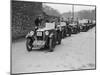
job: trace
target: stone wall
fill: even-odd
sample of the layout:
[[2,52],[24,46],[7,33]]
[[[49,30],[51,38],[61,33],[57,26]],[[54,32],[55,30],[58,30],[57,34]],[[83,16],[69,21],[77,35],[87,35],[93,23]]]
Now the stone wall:
[[12,36],[12,40],[16,40],[15,39],[26,37],[25,36],[30,30],[34,28],[34,21],[37,16],[37,15],[42,14],[42,3],[38,2],[32,2],[18,1],[12,1],[11,4],[11,26]]

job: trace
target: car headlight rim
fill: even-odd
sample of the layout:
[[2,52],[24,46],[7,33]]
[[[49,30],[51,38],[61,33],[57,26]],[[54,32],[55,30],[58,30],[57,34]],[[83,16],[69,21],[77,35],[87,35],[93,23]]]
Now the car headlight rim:
[[49,35],[49,31],[45,31],[45,35]]
[[30,33],[29,33],[31,36],[34,35],[34,31],[30,31]]

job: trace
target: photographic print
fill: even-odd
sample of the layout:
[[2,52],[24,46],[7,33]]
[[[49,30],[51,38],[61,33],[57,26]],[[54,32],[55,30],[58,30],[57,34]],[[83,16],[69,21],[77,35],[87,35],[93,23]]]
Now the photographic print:
[[94,5],[71,4],[64,3],[42,2],[15,0],[11,0],[11,74],[19,74],[38,73],[51,72],[70,71],[89,70],[95,70],[96,68],[96,6]]

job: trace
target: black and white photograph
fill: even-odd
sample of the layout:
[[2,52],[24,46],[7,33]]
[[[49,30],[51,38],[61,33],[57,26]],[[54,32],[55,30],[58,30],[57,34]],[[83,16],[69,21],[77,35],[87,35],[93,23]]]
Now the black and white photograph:
[[45,2],[32,1],[16,0],[11,0],[11,15],[10,13],[11,19],[11,23],[10,27],[11,33],[11,74],[28,74],[32,73],[32,74],[37,73],[52,72],[71,71],[90,70],[95,70],[96,68],[96,6],[94,5],[74,4],[65,3]]

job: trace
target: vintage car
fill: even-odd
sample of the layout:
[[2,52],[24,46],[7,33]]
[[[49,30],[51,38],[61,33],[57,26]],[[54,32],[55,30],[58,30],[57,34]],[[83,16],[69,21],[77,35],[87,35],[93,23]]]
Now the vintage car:
[[62,34],[62,38],[64,38],[68,36],[71,36],[71,33],[70,28],[67,24],[66,26],[66,22],[60,22],[59,26],[58,24],[57,27],[62,27],[60,29]]
[[86,23],[82,23],[81,25],[80,23],[80,31],[82,32],[86,32],[88,28],[87,24]]
[[96,24],[96,20],[92,20],[93,25],[95,26]]
[[85,32],[89,30],[92,26],[93,25],[91,21],[87,19],[82,19],[84,20],[80,20],[79,23],[80,27],[80,31]]
[[95,20],[89,20],[88,25],[87,23],[88,29],[89,29],[93,28],[96,24],[95,25]]
[[70,23],[69,25],[71,29],[71,33],[74,34],[78,33],[79,32],[79,28],[78,24],[73,22],[74,23]]
[[60,22],[58,26],[57,24],[57,26],[60,30],[62,34],[62,38],[65,38],[67,33],[66,24],[65,22]]
[[34,31],[30,31],[26,36],[26,40],[27,38],[26,42],[26,46],[28,51],[32,51],[33,49],[37,49],[46,48],[44,47],[49,48],[48,51],[51,52],[52,52],[54,48],[57,44],[61,44],[61,33],[59,29],[55,28],[56,27],[54,22],[52,23],[45,23],[45,27],[43,28],[38,28],[38,29]]
[[92,20],[92,25],[93,23],[92,27],[96,26],[96,20]]

